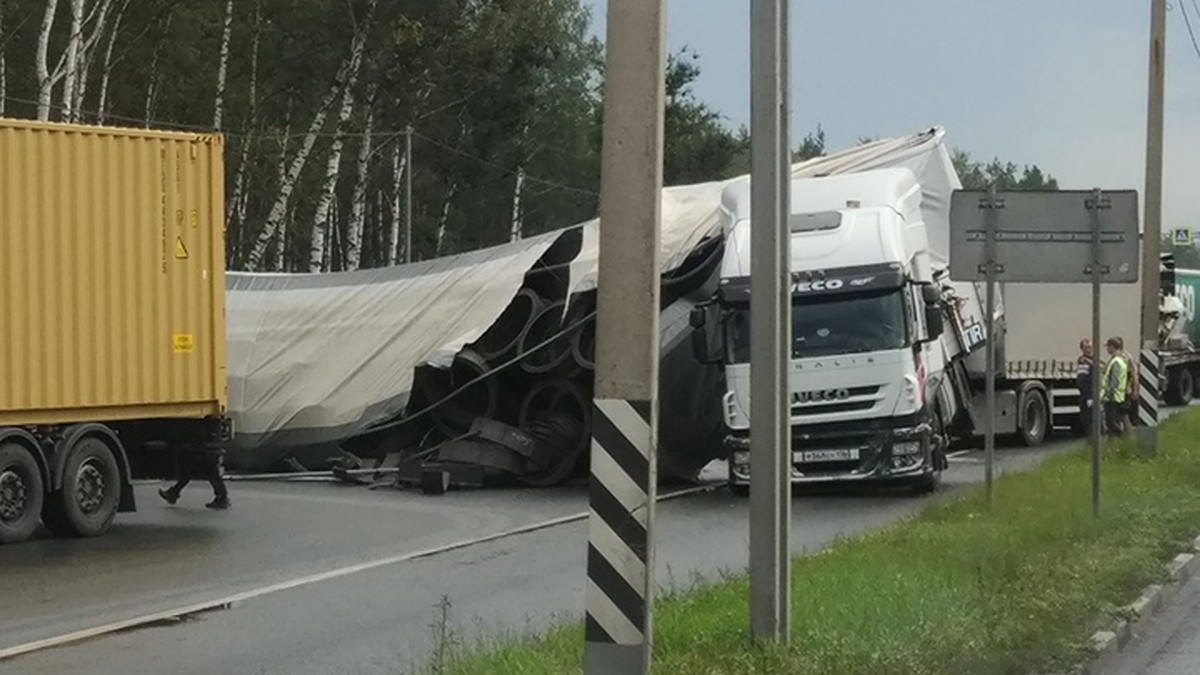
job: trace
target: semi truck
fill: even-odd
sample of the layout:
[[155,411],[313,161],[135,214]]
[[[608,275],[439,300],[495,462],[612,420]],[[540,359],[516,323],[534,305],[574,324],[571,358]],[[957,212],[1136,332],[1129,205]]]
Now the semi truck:
[[[996,350],[996,406],[992,412],[996,432],[1028,446],[1039,446],[1054,429],[1079,429],[1080,395],[1076,382],[1080,340],[1091,335],[1091,288],[1085,285],[1003,284],[997,290],[994,339],[986,333],[983,284],[948,279],[949,197],[960,185],[938,129],[912,139],[909,151],[865,167],[831,161],[832,171],[793,171],[790,228],[792,317],[791,412],[794,483],[868,481],[904,483],[921,492],[937,488],[952,441],[977,437],[985,428],[986,348]],[[694,353],[700,360],[723,364],[727,386],[722,402],[730,487],[737,494],[749,493],[749,357],[750,195],[748,179],[727,186],[722,201],[726,246],[717,296],[692,312]],[[1124,336],[1129,351],[1137,353],[1141,297],[1138,284],[1104,286],[1103,334]],[[1194,347],[1165,342],[1174,292],[1171,273],[1163,266],[1163,361],[1179,392],[1190,387],[1198,359]]]
[[224,298],[223,139],[219,135],[163,132],[0,119],[0,545],[29,539],[40,520],[50,532],[63,536],[97,536],[108,530],[117,513],[136,510],[131,477],[135,466],[171,450],[224,444],[233,432],[226,414]]

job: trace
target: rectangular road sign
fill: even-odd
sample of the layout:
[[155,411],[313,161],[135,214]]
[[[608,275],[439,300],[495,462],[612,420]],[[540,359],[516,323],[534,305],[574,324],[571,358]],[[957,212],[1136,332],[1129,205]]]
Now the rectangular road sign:
[[1173,241],[1176,246],[1189,246],[1193,245],[1193,235],[1190,228],[1177,228],[1173,230]]
[[[1093,212],[1094,191],[1058,191],[1054,192],[996,192],[994,248],[995,280],[1000,282],[1055,283],[1090,282],[1093,257]],[[1139,278],[1140,259],[1138,201],[1136,190],[1102,192],[1099,214],[1101,271],[1103,283],[1136,283]],[[951,210],[950,269],[952,280],[982,281],[987,278],[988,193],[984,191],[960,191],[953,193]]]

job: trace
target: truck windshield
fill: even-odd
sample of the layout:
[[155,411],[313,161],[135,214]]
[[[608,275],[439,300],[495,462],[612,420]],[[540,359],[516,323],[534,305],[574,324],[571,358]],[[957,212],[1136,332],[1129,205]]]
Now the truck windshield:
[[[817,357],[898,349],[907,346],[908,336],[904,297],[901,288],[862,294],[839,294],[793,300],[792,358]],[[750,316],[748,307],[738,307],[727,316],[728,363],[748,363],[750,356],[749,326]]]

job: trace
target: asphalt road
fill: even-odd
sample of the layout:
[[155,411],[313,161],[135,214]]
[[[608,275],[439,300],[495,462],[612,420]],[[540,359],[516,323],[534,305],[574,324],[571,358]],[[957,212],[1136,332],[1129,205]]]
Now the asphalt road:
[[[208,487],[201,483],[189,489],[178,507],[159,503],[151,485],[139,487],[140,513],[122,516],[111,533],[97,540],[66,541],[47,538],[0,550],[4,595],[0,607],[0,650],[68,633],[243,592],[262,594],[221,609],[0,661],[0,671],[8,675],[171,673],[181,675],[245,674],[406,673],[429,658],[433,644],[430,627],[437,622],[445,598],[451,622],[465,638],[539,628],[582,613],[586,528],[582,519],[410,561],[403,556],[587,511],[584,490],[458,492],[439,497],[321,483],[233,483],[234,509],[223,513],[204,510]],[[719,489],[663,503],[658,510],[658,579],[663,586],[676,587],[747,566],[747,502]],[[850,495],[798,496],[794,506],[793,549],[798,552],[819,550],[834,540],[894,521],[918,510],[925,499],[888,492],[860,492]],[[979,452],[955,459],[945,477],[945,489],[959,488],[984,478]],[[1028,467],[1064,443],[1034,451],[1013,449],[999,451],[1001,471]],[[379,565],[358,571],[348,566]]]

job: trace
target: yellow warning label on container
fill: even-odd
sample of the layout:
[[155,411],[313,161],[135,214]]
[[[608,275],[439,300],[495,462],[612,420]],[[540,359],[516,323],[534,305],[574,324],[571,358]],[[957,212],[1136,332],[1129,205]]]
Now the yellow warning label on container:
[[176,353],[191,353],[194,349],[194,336],[191,334],[174,334],[173,339],[173,351]]
[[185,260],[189,258],[189,253],[181,237],[177,237],[177,241],[175,251],[175,258],[179,260]]

